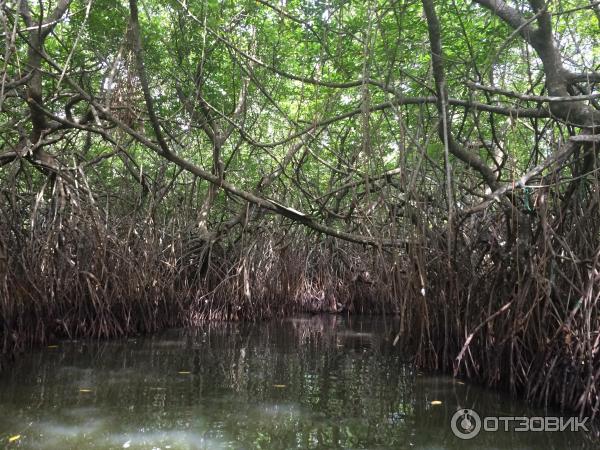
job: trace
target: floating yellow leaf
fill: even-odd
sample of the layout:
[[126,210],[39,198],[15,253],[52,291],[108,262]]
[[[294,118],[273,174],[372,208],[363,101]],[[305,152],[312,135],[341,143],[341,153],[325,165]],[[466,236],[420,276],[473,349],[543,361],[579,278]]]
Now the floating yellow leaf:
[[431,400],[431,405],[438,406],[436,405],[441,405],[442,403],[442,401],[436,400],[432,401]]
[[78,390],[80,391],[78,392],[85,393],[89,393],[93,391],[90,389],[83,388]]
[[181,375],[190,374],[192,373],[189,371],[179,371],[178,374],[183,374]]
[[287,386],[284,384],[274,384],[273,387],[278,388],[284,388]]
[[21,435],[16,435],[9,437],[8,442],[11,443],[16,441],[20,439],[21,437]]

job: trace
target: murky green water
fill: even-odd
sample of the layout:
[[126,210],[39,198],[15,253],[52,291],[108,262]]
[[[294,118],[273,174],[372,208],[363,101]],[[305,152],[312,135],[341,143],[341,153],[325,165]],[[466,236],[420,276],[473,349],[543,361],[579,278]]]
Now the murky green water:
[[82,342],[64,343],[22,358],[12,370],[0,376],[0,447],[58,449],[317,449],[341,448],[398,449],[565,449],[594,448],[582,433],[484,433],[469,441],[460,440],[451,433],[450,418],[459,407],[476,409],[481,415],[537,415],[541,414],[500,395],[444,377],[423,376],[405,363],[398,349],[391,346],[395,324],[378,319],[348,320],[335,316],[319,316],[255,324],[211,324],[195,330],[176,330],[145,338],[97,343]]

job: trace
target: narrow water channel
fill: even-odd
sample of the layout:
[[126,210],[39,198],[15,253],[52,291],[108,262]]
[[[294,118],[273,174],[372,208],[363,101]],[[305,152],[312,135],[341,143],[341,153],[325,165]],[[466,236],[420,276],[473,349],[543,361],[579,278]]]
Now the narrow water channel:
[[250,324],[214,323],[191,330],[170,330],[150,337],[104,342],[63,342],[20,358],[12,369],[0,375],[0,448],[53,449],[340,449],[571,449],[594,448],[583,433],[534,433],[482,432],[472,440],[460,440],[451,432],[450,419],[458,408],[472,408],[481,415],[532,416],[543,414],[503,395],[448,378],[417,373],[393,345],[394,321],[377,318],[350,319],[327,315]]

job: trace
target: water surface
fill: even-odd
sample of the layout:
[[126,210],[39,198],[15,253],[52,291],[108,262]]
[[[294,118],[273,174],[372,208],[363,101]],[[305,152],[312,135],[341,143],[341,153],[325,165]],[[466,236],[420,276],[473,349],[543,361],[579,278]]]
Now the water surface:
[[392,343],[395,335],[395,322],[378,318],[351,319],[328,315],[249,324],[214,323],[191,330],[170,330],[150,337],[104,342],[66,342],[22,357],[12,369],[0,375],[0,447],[36,449],[331,449],[565,449],[594,448],[583,433],[482,433],[468,442],[456,438],[450,430],[450,418],[458,408],[473,408],[483,415],[538,415],[543,414],[505,396],[446,377],[424,375],[415,370]]

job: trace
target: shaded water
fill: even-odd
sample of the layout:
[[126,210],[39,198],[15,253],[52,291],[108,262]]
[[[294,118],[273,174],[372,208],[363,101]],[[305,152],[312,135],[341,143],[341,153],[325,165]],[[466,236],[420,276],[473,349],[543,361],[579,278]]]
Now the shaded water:
[[533,410],[502,395],[444,377],[421,375],[402,359],[399,349],[392,347],[395,323],[381,319],[348,319],[337,316],[316,316],[253,324],[214,323],[192,330],[173,330],[145,338],[97,343],[83,342],[63,343],[21,358],[13,369],[0,375],[0,447],[59,449],[306,449],[315,448],[530,449],[564,449],[593,448],[582,433],[482,433],[471,441],[461,441],[450,432],[450,418],[459,407],[471,407],[483,415],[540,415],[541,411]]

